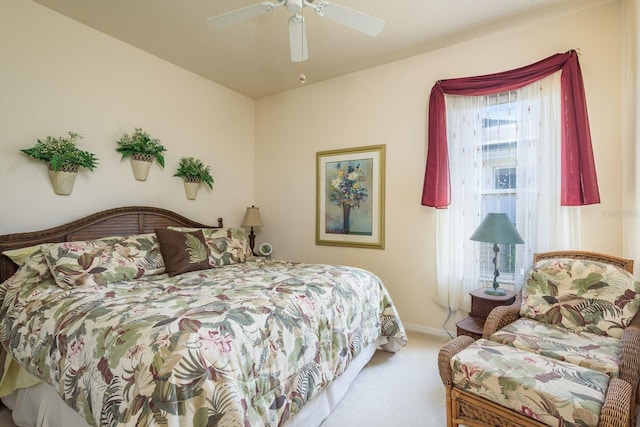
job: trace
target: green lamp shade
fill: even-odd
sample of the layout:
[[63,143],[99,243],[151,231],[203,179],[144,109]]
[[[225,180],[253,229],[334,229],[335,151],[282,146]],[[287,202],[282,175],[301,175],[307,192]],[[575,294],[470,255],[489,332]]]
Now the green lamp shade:
[[510,244],[520,244],[525,243],[506,213],[489,213],[480,224],[470,238],[470,240],[489,243]]

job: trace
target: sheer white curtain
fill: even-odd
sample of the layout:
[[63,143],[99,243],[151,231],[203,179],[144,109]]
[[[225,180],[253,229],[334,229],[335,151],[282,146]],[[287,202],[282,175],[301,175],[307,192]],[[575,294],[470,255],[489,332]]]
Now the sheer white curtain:
[[[580,233],[580,207],[560,206],[560,182],[561,178],[560,131],[560,71],[521,89],[524,101],[520,106],[520,117],[524,117],[528,112],[531,116],[532,126],[524,126],[519,139],[528,143],[518,145],[518,182],[528,185],[518,185],[517,193],[518,213],[516,224],[525,241],[525,246],[517,248],[518,258],[522,257],[520,266],[525,269],[530,264],[534,252],[570,249],[581,249]],[[521,284],[523,276],[520,280],[515,284]]]
[[446,96],[447,125],[452,201],[448,209],[437,210],[436,254],[437,282],[436,303],[453,310],[470,310],[470,300],[468,293],[478,288],[481,268],[490,268],[493,272],[493,266],[479,265],[479,243],[470,241],[470,236],[488,212],[483,212],[482,193],[484,185],[495,177],[488,175],[482,148],[488,137],[496,139],[496,132],[500,140],[517,141],[516,186],[515,194],[516,202],[516,226],[525,243],[516,246],[514,284],[501,283],[501,287],[519,290],[526,269],[531,263],[533,252],[580,248],[579,233],[579,209],[575,207],[561,207],[560,199],[560,71],[516,91],[515,99],[497,120],[505,125],[496,127],[490,132],[486,129],[488,109],[492,96]]
[[463,309],[469,311],[470,305],[466,294],[477,288],[479,273],[478,264],[473,262],[475,245],[468,239],[475,229],[474,224],[479,224],[480,206],[480,195],[482,180],[482,157],[481,146],[475,143],[482,137],[482,110],[487,101],[486,97],[446,96],[447,133],[450,173],[451,203],[447,209],[438,209],[436,215],[436,240],[437,302],[441,305],[453,310]]

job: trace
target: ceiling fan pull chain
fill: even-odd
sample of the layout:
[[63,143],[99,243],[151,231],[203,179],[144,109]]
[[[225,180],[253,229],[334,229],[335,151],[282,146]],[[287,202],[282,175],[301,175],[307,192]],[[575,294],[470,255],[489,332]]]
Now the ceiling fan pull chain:
[[[301,44],[301,59],[302,57],[301,65],[301,69],[302,71],[299,77],[299,80],[301,84],[305,84],[306,82],[306,76],[304,72],[304,44]],[[304,24],[304,9],[302,9],[301,12],[301,16],[303,23],[302,27],[301,28],[301,38],[306,38]]]

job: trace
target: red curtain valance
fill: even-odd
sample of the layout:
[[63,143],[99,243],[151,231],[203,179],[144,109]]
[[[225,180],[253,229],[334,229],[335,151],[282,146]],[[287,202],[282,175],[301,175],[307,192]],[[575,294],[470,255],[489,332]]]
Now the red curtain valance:
[[487,75],[438,81],[432,89],[429,104],[428,150],[422,197],[422,205],[445,209],[450,204],[451,198],[446,124],[445,93],[455,95],[478,96],[493,94],[520,88],[561,70],[561,206],[574,206],[600,203],[599,193],[590,133],[583,81],[577,53],[572,50],[563,54],[556,54],[536,63],[513,70]]

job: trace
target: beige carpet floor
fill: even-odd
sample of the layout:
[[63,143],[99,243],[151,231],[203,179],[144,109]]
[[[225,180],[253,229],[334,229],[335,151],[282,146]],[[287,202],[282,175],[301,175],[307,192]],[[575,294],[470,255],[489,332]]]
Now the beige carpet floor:
[[446,425],[445,398],[444,388],[438,374],[437,357],[439,349],[449,339],[408,332],[408,346],[395,354],[378,351],[352,384],[349,391],[329,417],[323,422],[322,427],[433,427]]

